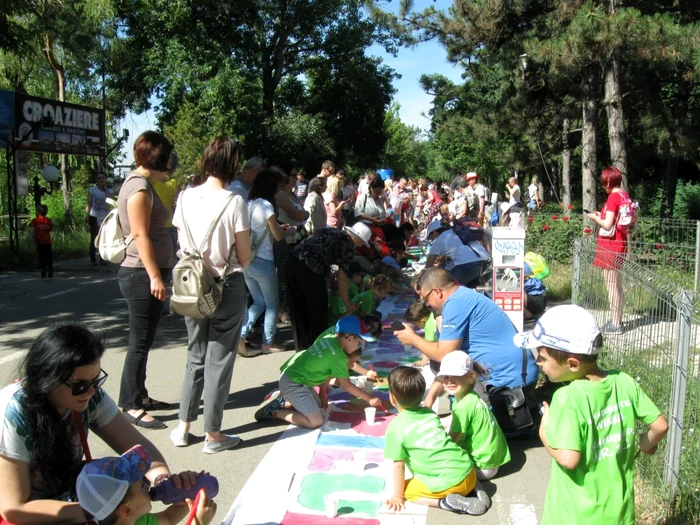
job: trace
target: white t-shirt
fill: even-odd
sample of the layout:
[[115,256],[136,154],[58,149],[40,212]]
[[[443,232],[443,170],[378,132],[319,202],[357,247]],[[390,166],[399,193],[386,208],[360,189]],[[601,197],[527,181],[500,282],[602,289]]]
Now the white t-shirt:
[[269,230],[268,219],[275,216],[273,205],[264,199],[255,199],[249,203],[250,224],[251,234],[251,244],[254,251],[257,247],[256,257],[267,260],[274,261],[273,248],[272,242],[273,238],[272,234]]
[[519,185],[515,184],[510,190],[510,195],[509,204],[513,205],[517,203],[520,203],[521,199],[521,191]]
[[[226,190],[216,189],[205,185],[201,185],[196,187],[187,189],[180,193],[172,222],[178,229],[178,239],[182,249],[191,248],[187,234],[184,228],[184,215],[195,244],[198,250],[212,222],[218,215],[231,192]],[[220,220],[215,227],[209,244],[201,255],[206,266],[212,276],[220,278],[230,252],[231,253],[227,275],[237,271],[243,271],[237,260],[235,250],[230,250],[235,244],[235,233],[250,229],[247,203],[240,195],[235,195]]]
[[444,268],[449,271],[458,265],[479,261],[484,261],[489,260],[490,256],[486,250],[480,243],[474,242],[470,243],[469,246],[464,245],[461,240],[453,230],[449,229],[442,233],[432,244],[428,255],[444,255],[452,259]]
[[538,192],[538,188],[536,184],[531,184],[528,188],[529,200],[532,201],[536,201]]
[[[6,386],[0,390],[0,414],[4,418],[0,430],[0,455],[30,464],[30,500],[45,499],[63,500],[68,496],[63,494],[53,494],[46,486],[35,461],[34,440],[30,433],[29,410],[21,383],[17,382]],[[92,429],[105,427],[116,417],[119,411],[115,403],[102,388],[98,388],[90,400],[86,410],[81,413],[84,428],[87,434]],[[70,411],[63,418],[71,437],[72,450],[65,453],[72,452],[76,458],[83,458],[83,449],[78,430]]]
[[243,200],[247,202],[249,198],[249,190],[240,180],[236,179],[230,183],[230,184],[225,188],[230,191],[236,195],[240,195],[243,199]]
[[369,192],[369,182],[367,179],[363,179],[359,182],[358,187],[358,194],[364,194]]
[[99,224],[103,222],[109,212],[110,207],[106,204],[106,197],[114,198],[111,190],[107,189],[103,191],[96,186],[89,187],[88,193],[92,195],[92,204],[89,215],[96,218]]

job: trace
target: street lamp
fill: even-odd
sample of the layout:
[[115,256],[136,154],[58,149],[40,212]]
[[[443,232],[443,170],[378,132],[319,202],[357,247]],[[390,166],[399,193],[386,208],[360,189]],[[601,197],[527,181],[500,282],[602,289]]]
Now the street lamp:
[[38,208],[41,204],[42,197],[46,194],[51,195],[54,188],[54,183],[56,183],[60,174],[59,170],[54,165],[47,165],[42,170],[42,176],[45,181],[49,183],[50,187],[49,189],[45,188],[40,185],[40,180],[38,176],[33,177],[34,182],[33,189],[35,204],[35,208]]
[[528,54],[524,53],[518,56],[518,66],[521,72],[521,79],[524,83],[525,79],[526,72],[528,65]]

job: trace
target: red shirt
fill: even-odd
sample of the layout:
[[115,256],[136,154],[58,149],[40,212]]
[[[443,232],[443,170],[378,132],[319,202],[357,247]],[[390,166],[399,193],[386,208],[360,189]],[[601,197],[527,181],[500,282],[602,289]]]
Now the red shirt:
[[35,231],[35,241],[37,245],[44,245],[51,244],[51,237],[50,233],[54,228],[52,221],[46,217],[40,216],[31,221],[30,226]]

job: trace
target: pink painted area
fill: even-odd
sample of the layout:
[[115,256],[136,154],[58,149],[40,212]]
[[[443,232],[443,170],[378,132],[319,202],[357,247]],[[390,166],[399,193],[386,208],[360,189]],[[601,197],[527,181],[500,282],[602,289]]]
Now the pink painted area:
[[329,420],[341,423],[350,423],[353,430],[359,434],[368,436],[381,437],[385,435],[388,424],[396,415],[377,415],[373,425],[367,425],[364,413],[348,413],[332,412],[329,417]]
[[[316,472],[329,472],[337,469],[334,465],[335,461],[348,461],[355,460],[358,451],[350,449],[341,449],[322,447],[316,449],[312,460],[308,467],[309,471]],[[369,463],[381,464],[384,460],[383,451],[378,450],[368,451],[363,450],[362,454],[366,455],[361,458]]]
[[365,519],[349,517],[341,517],[330,520],[323,515],[300,514],[296,513],[288,512],[286,514],[280,523],[280,525],[326,525],[331,521],[344,525],[380,525],[380,521],[375,519]]
[[333,469],[333,463],[337,460],[350,461],[353,457],[353,451],[350,449],[340,449],[326,448],[316,449],[312,460],[308,468],[311,471],[327,472]]
[[375,361],[373,362],[373,366],[381,368],[390,368],[392,369],[397,367],[401,364],[400,363],[396,361],[386,361],[380,360],[382,361]]

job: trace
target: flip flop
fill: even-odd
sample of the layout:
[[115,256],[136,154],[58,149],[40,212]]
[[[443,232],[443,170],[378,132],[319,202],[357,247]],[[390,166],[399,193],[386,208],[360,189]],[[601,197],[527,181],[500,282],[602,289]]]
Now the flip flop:
[[167,428],[167,425],[163,422],[157,419],[150,422],[142,421],[143,417],[148,413],[144,411],[138,416],[133,416],[124,410],[123,414],[129,423],[133,424],[135,426],[148,429],[162,429]]

